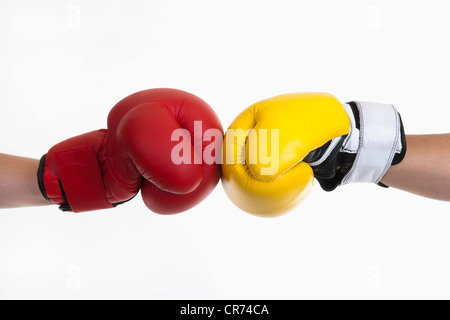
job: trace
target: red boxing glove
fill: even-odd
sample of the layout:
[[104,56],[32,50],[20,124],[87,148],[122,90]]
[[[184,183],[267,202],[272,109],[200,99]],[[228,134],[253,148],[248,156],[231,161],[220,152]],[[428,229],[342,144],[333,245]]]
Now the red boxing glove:
[[152,89],[133,94],[119,102],[111,111],[108,118],[108,130],[99,130],[75,137],[55,145],[47,154],[42,157],[38,175],[39,186],[44,198],[60,206],[63,211],[83,212],[114,207],[133,198],[142,186],[142,196],[148,208],[158,213],[169,214],[185,211],[202,201],[216,186],[220,178],[220,166],[216,160],[219,156],[223,133],[219,119],[209,105],[198,97],[183,91],[172,89]]

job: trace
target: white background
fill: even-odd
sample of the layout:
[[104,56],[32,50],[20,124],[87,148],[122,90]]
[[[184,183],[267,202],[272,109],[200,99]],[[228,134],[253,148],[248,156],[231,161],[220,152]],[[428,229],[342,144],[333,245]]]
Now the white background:
[[[341,101],[360,100],[393,103],[402,115],[407,133],[437,133],[450,131],[449,68],[449,1],[384,1],[380,0],[314,1],[98,1],[24,1],[0,0],[0,152],[38,158],[54,144],[74,135],[105,127],[108,111],[116,102],[135,91],[156,87],[172,87],[192,92],[207,101],[216,111],[226,128],[240,111],[254,102],[278,94],[302,91],[324,91],[336,95]],[[324,193],[317,183],[310,197],[300,206],[281,218],[263,219],[244,214],[229,201],[220,184],[208,199],[190,211],[176,216],[160,216],[148,211],[140,198],[112,210],[77,215],[60,213],[55,207],[0,210],[0,298],[103,298],[274,299],[329,298],[450,298],[450,204],[422,198],[392,189],[386,190],[373,185],[345,186],[332,193]]]

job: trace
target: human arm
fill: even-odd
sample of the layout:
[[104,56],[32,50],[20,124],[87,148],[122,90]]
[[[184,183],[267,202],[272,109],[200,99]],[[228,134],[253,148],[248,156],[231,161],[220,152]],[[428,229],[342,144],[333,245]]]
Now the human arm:
[[39,206],[50,205],[51,203],[45,200],[40,192],[37,180],[37,175],[39,163],[39,160],[4,154],[0,154],[0,208],[10,208],[32,206]]
[[391,166],[381,182],[388,186],[426,197],[439,200],[450,201],[450,134],[433,134],[429,135],[407,135],[406,138],[408,148],[405,157],[402,162],[397,165]]

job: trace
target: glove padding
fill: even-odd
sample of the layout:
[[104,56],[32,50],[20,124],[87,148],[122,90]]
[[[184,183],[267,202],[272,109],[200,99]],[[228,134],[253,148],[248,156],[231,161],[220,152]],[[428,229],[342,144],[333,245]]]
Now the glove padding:
[[[210,106],[198,97],[183,91],[172,89],[152,89],[133,94],[119,102],[111,111],[108,117],[108,130],[99,130],[72,138],[56,145],[42,158],[38,174],[38,182],[44,198],[60,206],[61,210],[80,212],[111,208],[134,197],[142,187],[142,196],[146,205],[155,212],[168,214],[184,211],[199,203],[214,189],[220,178],[220,166],[216,163],[205,163],[201,153],[207,148],[219,151],[222,134],[222,129],[219,119]],[[179,142],[172,139],[172,135],[176,129],[182,129],[183,140],[191,142],[190,161],[177,164],[172,161],[172,151]],[[194,133],[195,121],[201,122],[201,132]],[[194,142],[201,147],[194,148]]]
[[237,116],[230,126],[226,133],[223,148],[222,183],[225,191],[231,200],[240,208],[245,211],[256,215],[265,217],[281,215],[295,206],[307,196],[312,188],[314,175],[310,166],[302,161],[310,151],[317,149],[332,139],[347,134],[350,126],[348,117],[340,102],[334,96],[324,93],[299,93],[283,95],[261,101],[252,105]]

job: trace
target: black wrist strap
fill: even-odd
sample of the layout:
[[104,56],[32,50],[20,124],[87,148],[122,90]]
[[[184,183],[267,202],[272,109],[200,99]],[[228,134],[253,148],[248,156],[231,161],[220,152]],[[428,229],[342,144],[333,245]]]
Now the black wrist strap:
[[41,193],[44,198],[45,199],[50,202],[51,202],[46,192],[43,179],[44,170],[45,166],[46,154],[42,156],[40,161],[38,170],[37,175],[38,185]]

